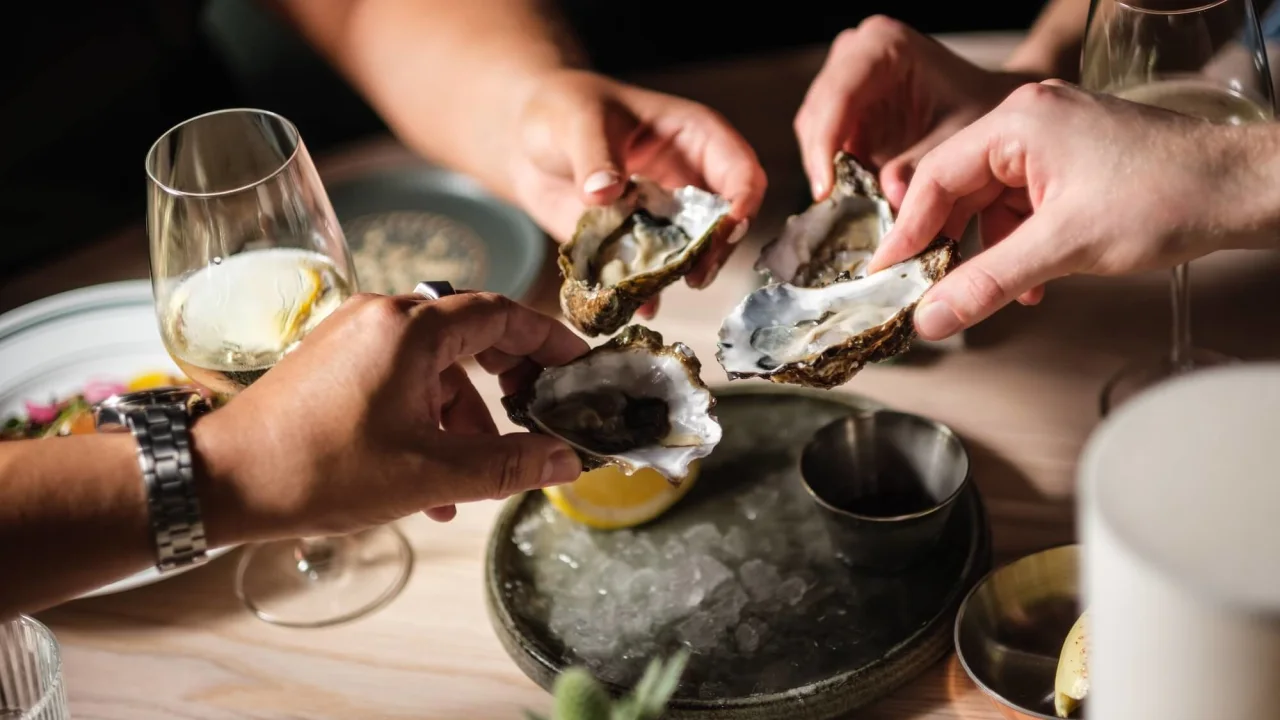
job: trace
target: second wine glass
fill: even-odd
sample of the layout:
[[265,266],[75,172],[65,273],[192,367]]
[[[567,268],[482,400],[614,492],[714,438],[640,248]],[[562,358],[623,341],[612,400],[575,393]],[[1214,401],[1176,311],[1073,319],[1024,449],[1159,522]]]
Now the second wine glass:
[[[282,116],[262,110],[234,109],[210,113],[187,120],[160,136],[148,154],[148,224],[153,292],[163,341],[174,361],[193,381],[222,396],[234,396],[267,372],[358,288],[346,240],[317,172],[296,127]],[[236,594],[261,620],[296,627],[319,627],[354,619],[386,603],[405,586],[413,559],[409,544],[399,531],[389,526],[347,536],[280,541],[251,546],[242,554],[236,576]]]
[[[1267,57],[1253,0],[1092,0],[1081,62],[1081,87],[1218,123],[1235,124],[1270,121],[1274,115],[1272,84]],[[1193,346],[1191,338],[1189,264],[1177,266],[1172,275],[1173,334],[1171,352],[1161,360],[1135,363],[1123,369],[1106,384],[1101,397],[1101,411],[1104,416],[1128,398],[1163,380],[1190,371],[1234,361],[1232,357]]]

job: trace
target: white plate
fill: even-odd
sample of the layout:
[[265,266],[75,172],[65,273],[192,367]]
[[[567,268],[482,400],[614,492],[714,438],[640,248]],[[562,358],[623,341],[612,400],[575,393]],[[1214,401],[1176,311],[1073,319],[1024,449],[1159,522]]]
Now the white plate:
[[[149,281],[127,281],[87,287],[42,299],[0,316],[0,419],[25,412],[24,401],[44,402],[73,394],[94,380],[121,382],[145,372],[166,372],[182,375],[161,344]],[[157,582],[162,577],[155,568],[151,568],[81,596],[92,597],[124,591]],[[222,556],[233,548],[210,550],[210,557]]]

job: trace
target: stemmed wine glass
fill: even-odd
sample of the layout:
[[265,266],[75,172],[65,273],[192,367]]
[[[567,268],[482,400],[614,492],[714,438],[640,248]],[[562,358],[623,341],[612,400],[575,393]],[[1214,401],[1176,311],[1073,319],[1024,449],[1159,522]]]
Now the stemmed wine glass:
[[[172,358],[192,380],[218,395],[234,396],[267,372],[358,287],[346,240],[297,127],[276,113],[251,109],[233,109],[209,113],[185,121],[160,136],[148,154],[148,228],[153,291],[163,342]],[[411,550],[402,533],[390,526],[339,537],[302,539],[261,544],[245,549],[236,574],[236,594],[259,618],[274,624],[297,627],[319,627],[354,619],[386,603],[405,586],[411,566]]]
[[[1274,115],[1272,85],[1264,43],[1252,0],[1092,0],[1081,65],[1081,87],[1218,123],[1233,124],[1271,121]],[[1189,268],[1186,263],[1174,269],[1172,278],[1173,344],[1168,358],[1128,366],[1111,379],[1102,391],[1101,408],[1103,416],[1132,395],[1173,376],[1197,369],[1235,361],[1224,354],[1194,347],[1191,342]]]

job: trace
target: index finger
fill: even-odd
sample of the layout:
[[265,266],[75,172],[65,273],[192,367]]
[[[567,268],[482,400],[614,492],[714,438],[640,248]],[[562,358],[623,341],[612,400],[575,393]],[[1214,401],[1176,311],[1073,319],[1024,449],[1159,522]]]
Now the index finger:
[[743,137],[723,119],[713,115],[707,130],[707,142],[696,165],[711,191],[729,200],[731,204],[730,217],[738,223],[754,218],[760,207],[767,187],[767,178],[755,152]]
[[434,372],[441,372],[460,358],[476,355],[491,348],[514,357],[524,357],[541,366],[562,365],[584,354],[588,348],[587,343],[559,321],[495,293],[483,292],[448,296],[434,301],[421,303],[411,310],[414,320],[410,327],[415,340],[429,348]]
[[[893,227],[885,236],[868,265],[868,273],[875,272],[920,253],[942,230],[958,204],[980,197],[990,205],[1006,187],[1025,187],[1025,173],[1002,173],[998,176],[995,167],[997,161],[1006,165],[1014,161],[1009,152],[1016,154],[1019,165],[1024,149],[1019,143],[1009,143],[1010,147],[1002,148],[1006,116],[997,108],[938,145],[924,156],[911,180]],[[972,210],[982,210],[986,205],[977,202]]]

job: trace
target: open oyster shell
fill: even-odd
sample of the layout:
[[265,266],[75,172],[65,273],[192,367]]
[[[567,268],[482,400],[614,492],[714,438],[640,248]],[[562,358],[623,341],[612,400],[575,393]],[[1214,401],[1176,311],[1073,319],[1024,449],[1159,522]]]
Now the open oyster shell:
[[911,315],[923,293],[959,263],[956,241],[939,237],[921,254],[873,274],[809,289],[781,282],[767,285],[749,294],[721,324],[717,359],[731,379],[762,377],[777,382],[829,389],[846,383],[867,363],[880,361],[906,351],[915,333]]
[[722,429],[712,412],[715,399],[700,377],[701,365],[691,349],[679,342],[664,347],[662,335],[638,325],[630,325],[612,339],[565,366],[546,368],[526,390],[501,399],[512,421],[526,429],[558,437],[576,449],[586,470],[614,464],[629,474],[646,467],[655,469],[676,485],[688,475],[690,462],[708,456],[722,437]]
[[611,334],[629,322],[635,311],[664,288],[689,272],[712,245],[732,231],[734,224],[728,217],[730,201],[690,185],[671,192],[644,178],[633,176],[623,197],[609,206],[589,208],[583,215],[573,238],[559,249],[558,263],[563,277],[560,294],[562,311],[580,331],[590,336]]
[[890,205],[884,196],[874,174],[862,166],[850,155],[839,151],[834,158],[835,184],[828,198],[812,205],[802,213],[789,217],[780,236],[766,245],[755,267],[775,281],[802,287],[817,287],[829,284],[846,272],[853,277],[860,277],[883,236],[893,224],[894,216]]

